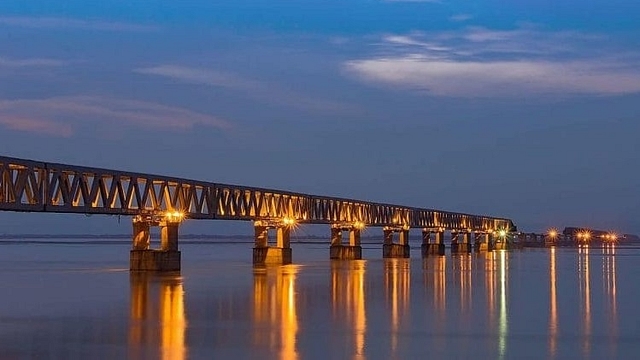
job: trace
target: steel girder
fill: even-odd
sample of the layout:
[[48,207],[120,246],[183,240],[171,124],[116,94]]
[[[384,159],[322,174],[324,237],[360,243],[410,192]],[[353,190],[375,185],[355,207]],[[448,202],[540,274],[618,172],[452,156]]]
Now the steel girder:
[[513,228],[513,223],[509,219],[362,201],[224,184],[205,182],[171,177],[34,161],[0,156],[0,210],[11,211],[130,215],[171,211],[182,211],[187,218],[200,219],[254,220],[292,218],[301,223],[331,224],[336,223],[362,222],[368,226],[401,226],[417,228],[458,230],[463,231],[486,231]]

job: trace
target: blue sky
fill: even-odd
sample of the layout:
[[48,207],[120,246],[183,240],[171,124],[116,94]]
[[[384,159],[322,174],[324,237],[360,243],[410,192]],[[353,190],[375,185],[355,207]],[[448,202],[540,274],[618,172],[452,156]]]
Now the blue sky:
[[[0,2],[0,153],[4,155],[192,178],[510,217],[525,231],[543,231],[549,227],[580,226],[640,233],[639,157],[640,65],[640,3],[620,0],[554,1],[326,1],[7,1]],[[2,213],[3,232],[127,232],[129,227],[110,218]],[[238,232],[249,228],[221,222],[197,223],[187,222],[185,232]]]

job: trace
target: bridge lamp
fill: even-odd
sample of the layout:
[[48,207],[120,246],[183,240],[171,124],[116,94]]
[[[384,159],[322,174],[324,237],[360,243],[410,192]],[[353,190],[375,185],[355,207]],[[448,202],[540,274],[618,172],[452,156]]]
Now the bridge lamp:
[[167,221],[172,222],[180,222],[183,220],[184,220],[185,215],[183,212],[179,211],[168,211],[165,213],[165,217]]
[[554,239],[558,236],[558,231],[555,229],[551,229],[547,232],[549,238]]
[[283,217],[282,223],[287,227],[291,227],[295,226],[296,222],[296,221],[294,218],[286,217],[284,219]]
[[590,232],[586,231],[583,231],[577,235],[578,239],[583,239],[584,241],[588,241],[591,237],[591,236]]
[[505,238],[507,234],[506,230],[503,229],[498,231],[498,235],[502,238]]
[[360,221],[356,221],[353,226],[355,229],[359,230],[363,230],[365,227],[365,223]]

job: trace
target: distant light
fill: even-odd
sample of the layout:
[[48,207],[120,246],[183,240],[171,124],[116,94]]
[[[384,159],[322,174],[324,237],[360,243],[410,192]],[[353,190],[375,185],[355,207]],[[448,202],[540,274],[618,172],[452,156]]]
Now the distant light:
[[586,241],[590,239],[591,235],[592,234],[588,231],[584,231],[577,234],[578,239],[584,239]]
[[499,236],[504,238],[504,236],[505,238],[507,234],[506,230],[500,230],[499,232]]
[[548,232],[548,236],[551,238],[556,238],[558,235],[558,231],[555,229],[550,229]]
[[361,230],[365,228],[365,223],[360,221],[356,221],[353,226],[356,229]]

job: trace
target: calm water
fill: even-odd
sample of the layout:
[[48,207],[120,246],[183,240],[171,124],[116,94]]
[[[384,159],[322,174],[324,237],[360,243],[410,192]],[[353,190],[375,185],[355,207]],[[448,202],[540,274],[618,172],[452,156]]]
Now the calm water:
[[6,244],[0,244],[0,359],[43,358],[103,358],[196,359],[223,358],[246,359],[408,359],[421,357],[498,359],[549,358],[637,358],[640,353],[640,284],[638,280],[640,248],[534,249],[421,259],[417,248],[411,260],[382,260],[380,246],[365,245],[363,261],[341,262],[329,261],[327,244],[293,244],[295,265],[255,269],[250,264],[252,244],[182,244],[183,268],[181,275],[131,275],[128,270],[128,244]]

